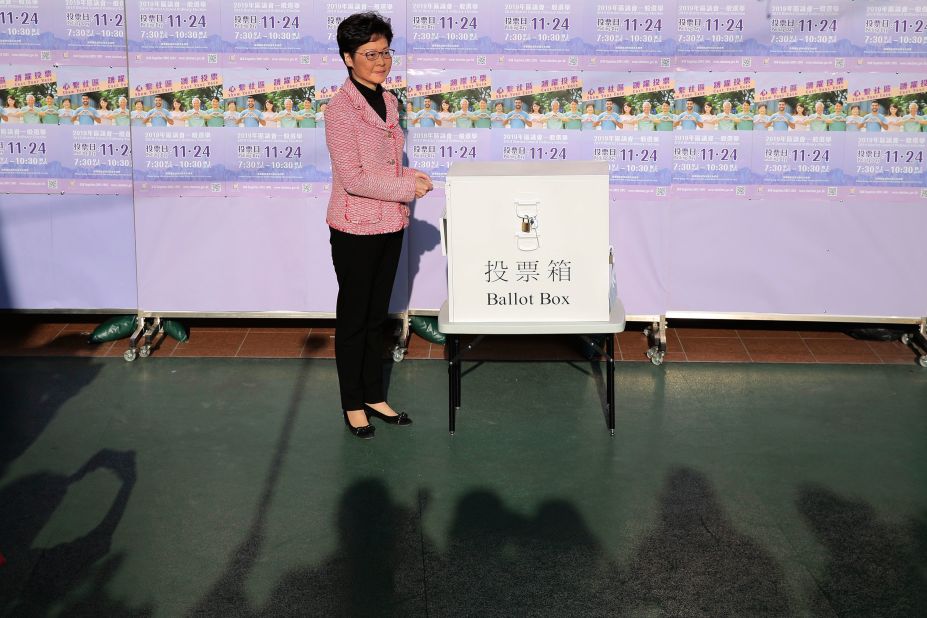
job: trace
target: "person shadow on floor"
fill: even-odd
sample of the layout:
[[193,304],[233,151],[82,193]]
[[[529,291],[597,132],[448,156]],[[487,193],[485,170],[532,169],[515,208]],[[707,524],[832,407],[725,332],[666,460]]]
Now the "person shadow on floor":
[[809,484],[802,487],[797,498],[797,507],[818,540],[829,551],[829,560],[821,580],[816,582],[830,607],[815,608],[818,615],[863,616],[927,616],[927,516],[901,525],[880,521],[874,508],[866,502],[847,499],[824,487]]
[[787,616],[793,614],[783,569],[759,543],[739,532],[723,509],[708,479],[701,473],[688,468],[677,468],[668,475],[660,500],[660,511],[656,527],[640,541],[624,572],[617,574],[619,595],[614,604],[622,608],[621,615],[718,616]]
[[[7,562],[0,571],[0,614],[15,616],[44,616],[67,599],[62,615],[123,615],[144,616],[152,613],[152,607],[129,607],[109,596],[105,587],[122,564],[123,554],[111,552],[113,535],[124,513],[136,481],[135,453],[103,449],[90,458],[80,469],[70,476],[48,473],[37,473],[18,479],[0,489],[0,528]],[[34,547],[35,541],[59,508],[69,488],[97,470],[109,470],[119,478],[121,485],[105,516],[90,532],[74,540],[48,548]]]

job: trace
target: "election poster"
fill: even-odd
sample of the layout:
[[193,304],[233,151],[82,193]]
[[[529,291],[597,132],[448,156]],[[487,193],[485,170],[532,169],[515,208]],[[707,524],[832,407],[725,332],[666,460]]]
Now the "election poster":
[[315,47],[313,40],[309,34],[313,23],[313,3],[309,0],[294,1],[286,0],[232,0],[221,4],[221,44],[222,60],[227,67],[242,66],[266,68],[308,66],[312,64],[312,53]]
[[583,86],[581,106],[584,158],[588,160],[605,161],[609,164],[611,190],[613,194],[635,199],[666,198],[671,183],[672,134],[655,122],[655,108],[662,113],[663,106],[672,104],[674,83],[673,74],[631,73],[585,71],[583,75]]
[[313,62],[315,66],[324,69],[343,69],[344,63],[339,53],[336,36],[338,27],[345,18],[355,13],[370,11],[376,11],[390,22],[393,33],[393,39],[389,46],[395,51],[392,63],[393,70],[404,69],[407,49],[406,18],[407,1],[387,2],[325,2],[319,1],[314,3],[315,16],[309,32],[311,40],[306,43],[314,51]]
[[478,0],[447,2],[437,2],[433,0],[409,0],[408,5],[408,67],[447,69],[462,66],[469,68],[488,68],[492,59],[498,52],[491,34],[496,0]]
[[123,68],[65,66],[59,69],[56,105],[50,99],[43,111],[42,122],[51,125],[58,134],[62,149],[59,162],[61,166],[59,190],[64,193],[103,194],[132,194],[132,162],[127,71]]
[[130,73],[130,92],[133,165],[136,195],[149,196],[226,196],[227,167],[231,162],[227,125],[240,123],[241,116],[232,101],[222,110],[222,78],[217,68],[187,68],[166,72],[160,68],[134,68]]
[[927,4],[908,0],[869,0],[865,2],[855,2],[849,8],[845,19],[853,49],[852,66],[868,71],[881,71],[918,70],[923,73],[927,68]]
[[52,4],[45,0],[0,0],[0,62],[8,63],[13,65],[37,61],[51,64],[54,60],[54,55],[57,45],[53,29],[53,21],[57,12]]
[[796,0],[766,0],[768,14],[766,40],[768,47],[767,57],[756,69],[778,71],[790,69],[798,71],[815,70],[844,70],[848,65],[848,59],[853,55],[849,24],[847,20],[848,12],[852,5],[852,0],[822,0],[818,2],[800,2]]
[[213,65],[218,66],[221,41],[220,6],[225,7],[224,3],[201,0],[173,0],[161,2],[150,0],[126,0],[126,27],[128,62],[129,66],[152,67],[199,67]]
[[786,195],[828,200],[843,199],[847,182],[843,166],[847,131],[855,129],[854,110],[846,110],[848,81],[843,73],[789,73],[762,73],[757,75],[756,114],[754,118],[755,137],[753,161],[754,170],[760,177],[757,193],[758,197],[779,198]]
[[259,69],[227,69],[223,75],[223,96],[227,109],[239,110],[236,118],[226,111],[225,123],[230,161],[227,191],[229,195],[247,195],[257,197],[282,197],[313,193],[313,182],[320,182],[324,179],[315,169],[315,143],[318,127],[324,127],[323,111],[316,104],[314,77],[307,70]]
[[848,105],[853,115],[860,119],[852,125],[856,130],[846,132],[846,155],[844,164],[851,197],[874,205],[888,201],[906,201],[912,203],[927,203],[927,167],[924,162],[927,156],[927,76],[923,79],[903,77],[894,73],[854,73],[849,76]]
[[583,91],[582,73],[578,71],[519,71],[499,70],[492,73],[492,98],[490,107],[508,114],[508,119],[502,123],[501,130],[491,129],[492,160],[515,161],[583,160],[585,153],[581,110]]
[[60,179],[64,175],[61,162],[65,152],[63,137],[50,122],[47,112],[49,107],[54,108],[57,94],[57,74],[53,69],[33,70],[30,66],[4,65],[0,74],[0,100],[4,101],[0,112],[0,193],[46,193],[59,192]]
[[466,71],[462,70],[419,69],[408,70],[407,100],[405,117],[408,130],[406,148],[409,159],[409,166],[427,172],[436,183],[444,184],[450,165],[456,161],[486,160],[491,158],[490,128],[502,128],[510,114],[502,111],[501,102],[493,112],[489,106],[492,93],[491,79],[489,70]]
[[582,54],[583,18],[582,5],[573,3],[532,3],[500,2],[494,4],[494,13],[491,28],[491,38],[500,52],[491,61],[493,67],[523,67],[531,69],[554,69],[579,68]]
[[587,0],[584,4],[585,10],[581,35],[582,67],[596,70],[638,71],[654,69],[665,70],[674,68],[677,0],[664,0],[657,2],[616,2],[612,0]]
[[766,4],[762,2],[739,0],[726,0],[708,3],[702,2],[683,2],[679,4],[676,19],[676,51],[678,68],[692,70],[711,71],[726,71],[749,70],[762,63],[768,49],[765,36],[769,29],[767,21]]
[[126,57],[126,18],[124,0],[59,0],[50,4],[56,8],[51,14],[51,26],[55,39],[54,61],[60,65],[103,66],[125,66],[127,62]]
[[752,196],[757,179],[750,165],[756,126],[756,102],[754,74],[746,71],[723,73],[693,71],[678,74],[672,105],[674,112],[663,117],[673,121],[672,173],[673,193],[680,197],[721,198],[744,199]]

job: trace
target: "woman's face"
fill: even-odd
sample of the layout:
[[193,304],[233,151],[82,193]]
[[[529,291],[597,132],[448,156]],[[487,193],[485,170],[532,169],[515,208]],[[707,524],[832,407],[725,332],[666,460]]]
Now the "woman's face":
[[180,101],[175,99],[172,104],[175,111],[179,111],[181,108],[181,103]]
[[703,108],[705,114],[710,115],[712,111],[712,107],[710,103],[705,103]]
[[796,107],[796,114],[802,117],[805,113],[805,109],[803,105],[801,104],[797,104]]
[[449,103],[448,101],[442,101],[441,105],[442,111],[449,111],[450,108]]
[[389,49],[389,44],[385,37],[377,36],[361,46],[352,54],[345,54],[345,61],[352,70],[354,78],[362,84],[369,87],[374,88],[385,81],[392,67],[392,58],[383,58],[382,54],[378,54],[375,60],[371,61],[364,56],[365,52],[382,52]]
[[274,108],[274,104],[270,101],[266,101],[264,105],[264,111],[269,112],[273,112]]
[[896,116],[898,113],[898,108],[893,104],[889,106],[889,111],[891,116]]
[[100,99],[100,106],[102,110],[108,110],[109,108],[108,100],[104,99]]
[[15,100],[12,96],[8,96],[7,101],[7,106],[10,107],[15,107]]
[[536,102],[532,104],[532,111],[535,113],[539,113],[540,111],[540,107],[539,103]]

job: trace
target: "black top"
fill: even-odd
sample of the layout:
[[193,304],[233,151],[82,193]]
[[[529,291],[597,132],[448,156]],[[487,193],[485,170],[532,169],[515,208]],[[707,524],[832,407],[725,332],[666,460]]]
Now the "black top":
[[374,90],[360,83],[351,75],[351,81],[367,101],[372,108],[381,118],[385,123],[387,114],[386,105],[383,95],[384,88],[379,83]]

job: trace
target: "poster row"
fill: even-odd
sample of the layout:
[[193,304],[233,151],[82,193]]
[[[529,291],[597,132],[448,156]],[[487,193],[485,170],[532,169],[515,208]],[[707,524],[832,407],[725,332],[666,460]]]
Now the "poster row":
[[0,0],[0,61],[14,64],[37,61],[65,65],[308,67],[341,66],[335,35],[339,23],[352,12],[377,11],[392,23],[397,67],[446,68],[457,66],[485,67],[659,69],[731,70],[891,69],[927,67],[927,4],[910,0],[822,0],[813,2],[790,0],[743,0],[703,2],[688,0],[576,0],[544,3],[495,0],[334,2],[325,0]]
[[[410,165],[429,172],[440,184],[454,160],[600,160],[610,162],[614,192],[647,198],[696,191],[746,197],[798,192],[836,199],[859,195],[906,199],[926,197],[927,81],[895,73],[803,73],[707,72],[623,73],[583,71],[465,71],[420,69],[396,73],[388,83],[400,103]],[[324,134],[326,105],[343,85],[344,71],[305,72],[285,69],[177,70],[168,78],[162,68],[140,68],[130,73],[96,67],[66,67],[33,73],[25,67],[9,67],[0,84],[0,192],[136,193],[158,195],[242,195],[276,196],[325,192],[331,176]]]

